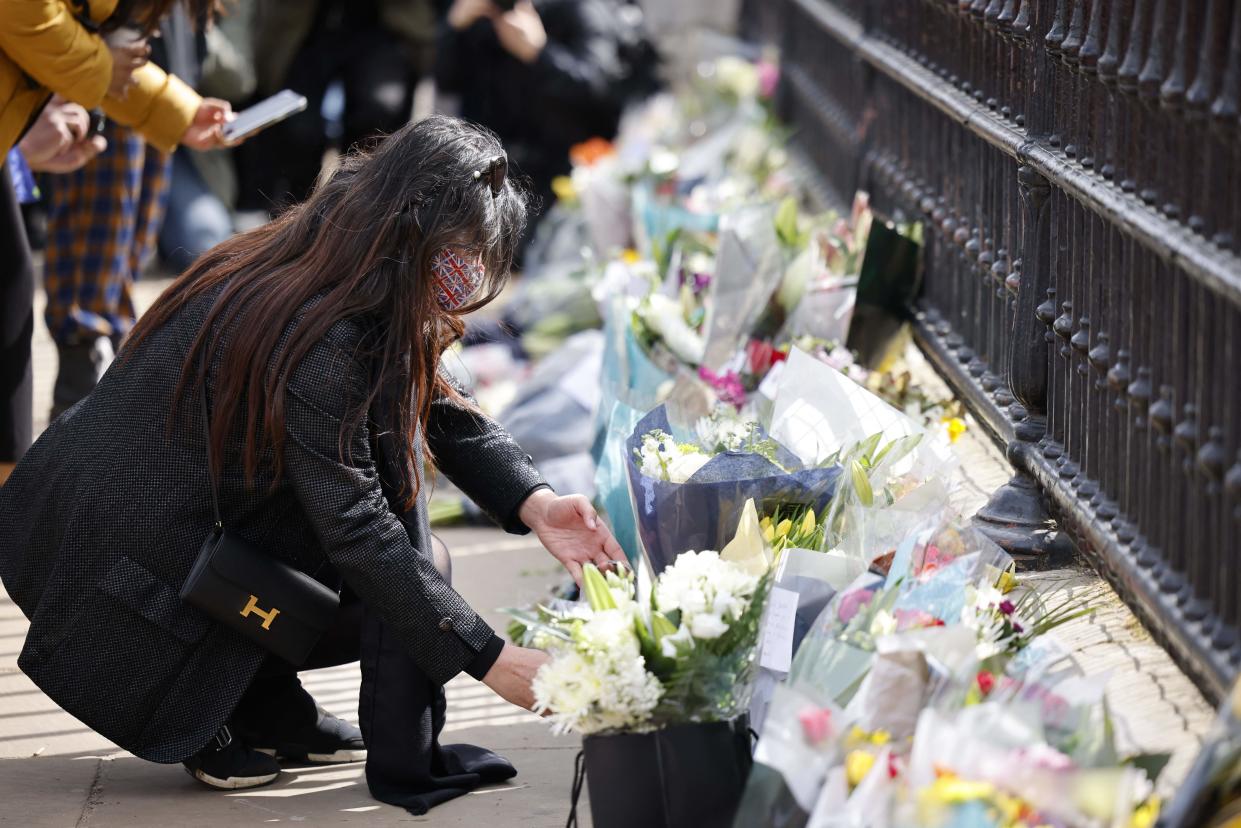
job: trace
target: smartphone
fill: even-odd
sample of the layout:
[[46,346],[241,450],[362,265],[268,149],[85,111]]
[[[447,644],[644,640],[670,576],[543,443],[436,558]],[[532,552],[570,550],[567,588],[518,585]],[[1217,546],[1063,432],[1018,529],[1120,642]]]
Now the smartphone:
[[250,136],[307,108],[307,97],[286,89],[240,112],[234,120],[223,127],[224,139],[230,143]]

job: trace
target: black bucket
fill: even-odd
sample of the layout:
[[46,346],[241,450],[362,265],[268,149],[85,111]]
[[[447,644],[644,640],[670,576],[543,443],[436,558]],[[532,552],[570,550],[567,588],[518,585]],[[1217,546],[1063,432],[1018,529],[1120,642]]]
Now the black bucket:
[[583,752],[593,825],[597,828],[723,828],[731,826],[752,764],[750,732],[746,715],[731,721],[677,725],[649,733],[590,736],[583,739]]

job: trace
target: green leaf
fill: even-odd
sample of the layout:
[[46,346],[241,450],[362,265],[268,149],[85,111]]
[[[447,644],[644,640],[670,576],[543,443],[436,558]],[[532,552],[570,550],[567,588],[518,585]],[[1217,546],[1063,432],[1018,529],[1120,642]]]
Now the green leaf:
[[892,454],[890,462],[895,463],[914,450],[921,442],[923,434],[918,433],[899,438],[887,444],[874,459],[872,465],[877,467],[882,460],[890,453]]
[[874,453],[878,448],[883,436],[882,432],[877,432],[860,443],[857,449],[859,457],[867,467],[872,467],[877,461],[872,460]]
[[798,212],[796,200],[791,196],[782,201],[777,210],[774,222],[777,235],[782,243],[789,247],[795,248],[800,246],[800,236],[798,220]]
[[865,470],[861,464],[856,459],[850,462],[850,469],[853,487],[861,504],[868,507],[873,505],[874,499],[873,491]]

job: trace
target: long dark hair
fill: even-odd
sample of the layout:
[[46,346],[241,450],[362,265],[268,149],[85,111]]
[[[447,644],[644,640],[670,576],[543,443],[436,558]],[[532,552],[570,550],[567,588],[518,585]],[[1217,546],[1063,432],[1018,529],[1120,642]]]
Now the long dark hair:
[[[462,315],[489,302],[504,288],[526,220],[525,189],[507,178],[497,194],[474,175],[504,151],[493,133],[458,119],[434,115],[395,132],[370,151],[347,154],[336,173],[307,199],[266,225],[225,242],[203,255],[141,318],[122,349],[125,357],[194,299],[223,285],[185,358],[172,410],[205,381],[205,366],[217,365],[209,451],[215,468],[222,468],[225,442],[238,417],[245,417],[243,460],[246,480],[254,483],[264,449],[273,449],[275,478],[281,477],[286,382],[308,352],[342,318],[365,320],[371,332],[360,357],[376,367],[367,398],[343,420],[341,451],[386,384],[397,383],[385,421],[412,442],[427,420],[434,394],[461,398],[437,371],[442,351],[463,333]],[[477,298],[452,313],[439,306],[430,283],[430,259],[443,247],[457,245],[480,254],[486,268],[486,280]],[[410,465],[402,484],[409,503],[418,492],[418,476]],[[281,343],[285,329],[301,315],[287,342]]]

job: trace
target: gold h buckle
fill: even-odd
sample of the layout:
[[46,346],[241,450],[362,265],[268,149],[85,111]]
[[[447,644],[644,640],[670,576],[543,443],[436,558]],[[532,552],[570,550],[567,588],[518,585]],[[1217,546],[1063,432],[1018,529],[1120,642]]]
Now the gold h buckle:
[[272,623],[276,617],[281,612],[276,607],[266,612],[258,607],[258,597],[252,594],[246,606],[239,614],[243,617],[248,617],[252,613],[264,619],[261,627],[265,630],[269,630]]

